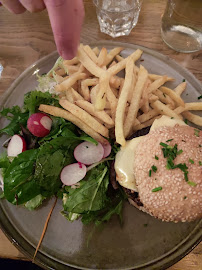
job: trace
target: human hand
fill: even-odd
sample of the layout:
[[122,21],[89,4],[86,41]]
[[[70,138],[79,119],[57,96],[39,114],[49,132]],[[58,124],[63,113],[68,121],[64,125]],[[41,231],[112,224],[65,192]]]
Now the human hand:
[[27,10],[31,12],[37,12],[41,11],[46,8],[48,12],[54,36],[58,52],[65,59],[72,59],[76,54],[78,45],[80,41],[80,34],[83,20],[84,16],[84,9],[82,0],[1,0],[2,5],[6,8],[13,13],[17,14],[21,14]]

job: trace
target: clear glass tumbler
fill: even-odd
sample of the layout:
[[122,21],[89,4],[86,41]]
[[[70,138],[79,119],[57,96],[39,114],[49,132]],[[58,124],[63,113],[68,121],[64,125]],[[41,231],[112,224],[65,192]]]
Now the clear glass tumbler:
[[177,51],[187,53],[202,50],[202,0],[168,0],[166,8],[163,17],[162,16],[161,34],[164,41],[168,46]]
[[132,29],[136,26],[141,8],[142,0],[93,0],[94,3],[96,7],[97,16],[99,23],[101,32],[105,33],[111,36],[112,37],[117,37],[127,35],[129,35]]

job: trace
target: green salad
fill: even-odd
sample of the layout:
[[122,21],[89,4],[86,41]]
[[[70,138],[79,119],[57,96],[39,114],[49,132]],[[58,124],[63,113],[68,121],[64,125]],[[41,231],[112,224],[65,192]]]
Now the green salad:
[[[15,205],[22,205],[28,209],[33,210],[40,206],[43,201],[55,196],[63,200],[63,208],[60,213],[68,220],[73,221],[80,218],[84,224],[88,224],[92,222],[98,225],[105,221],[107,221],[115,214],[119,216],[121,221],[122,206],[125,199],[125,193],[119,188],[113,190],[110,180],[110,164],[114,159],[119,147],[110,141],[112,150],[109,156],[94,164],[88,167],[85,177],[75,185],[64,185],[60,178],[61,172],[65,166],[75,163],[74,151],[77,146],[83,142],[89,142],[95,145],[99,144],[95,140],[83,132],[76,126],[70,122],[58,117],[50,116],[52,123],[50,133],[43,137],[38,137],[29,132],[27,125],[28,120],[30,116],[38,112],[39,104],[45,104],[60,107],[57,95],[46,92],[35,90],[24,95],[24,104],[21,109],[18,105],[11,108],[3,108],[0,112],[0,116],[9,120],[9,124],[0,130],[0,135],[5,134],[11,136],[20,135],[26,143],[26,150],[14,157],[8,156],[6,148],[0,157],[0,168],[3,181],[2,190],[0,196]],[[6,142],[4,146],[8,146]]]

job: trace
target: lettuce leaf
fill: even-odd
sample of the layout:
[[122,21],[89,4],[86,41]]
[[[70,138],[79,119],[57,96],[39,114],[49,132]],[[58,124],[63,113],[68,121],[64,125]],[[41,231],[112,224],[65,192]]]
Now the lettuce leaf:
[[0,116],[3,117],[7,118],[10,122],[7,126],[0,130],[0,135],[4,133],[8,134],[8,135],[12,136],[19,133],[21,129],[21,125],[25,127],[29,116],[28,112],[22,112],[22,111],[19,106],[15,106],[11,108],[5,108],[0,111]]
[[7,169],[5,174],[4,177],[4,194],[6,199],[10,202],[14,204],[23,204],[28,201],[35,197],[39,194],[41,193],[40,187],[37,184],[34,179],[34,167],[38,152],[38,149],[31,149],[33,150],[28,150],[18,155],[13,161]]

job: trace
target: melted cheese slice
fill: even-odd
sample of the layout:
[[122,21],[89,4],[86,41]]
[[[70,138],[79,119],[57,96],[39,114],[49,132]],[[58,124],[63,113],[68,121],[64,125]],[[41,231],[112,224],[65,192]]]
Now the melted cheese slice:
[[[116,178],[120,185],[128,189],[132,190],[137,191],[136,183],[134,175],[133,168],[135,154],[136,148],[139,143],[143,138],[145,136],[140,136],[142,137],[138,137],[126,142],[126,145],[120,149],[116,156],[115,164]],[[152,125],[150,131],[150,132],[163,126],[168,126],[172,127],[176,125],[177,124],[182,125],[186,125],[183,120],[177,119],[171,119],[171,118],[167,116],[163,116],[160,118],[155,120]]]

